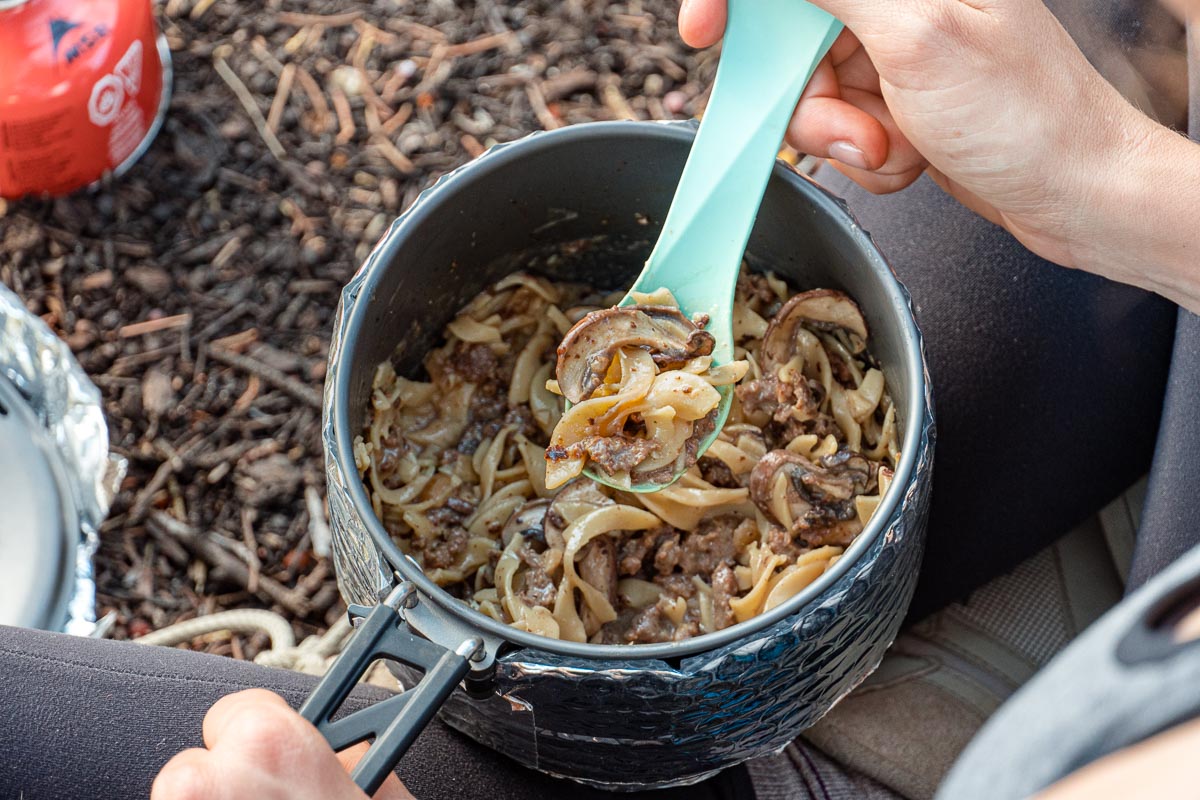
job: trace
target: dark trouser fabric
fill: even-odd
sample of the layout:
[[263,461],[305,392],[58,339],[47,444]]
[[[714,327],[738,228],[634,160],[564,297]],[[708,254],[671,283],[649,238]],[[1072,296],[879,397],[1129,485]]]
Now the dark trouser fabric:
[[[1180,310],[1170,376],[1159,435],[1130,582],[1129,590],[1140,586],[1184,553],[1200,539],[1200,430],[1200,316]],[[1190,137],[1200,143],[1200,24],[1192,24],[1189,29]],[[1194,260],[1195,270],[1200,274],[1200,254]],[[1200,224],[1194,233],[1200,234]]]
[[[123,642],[107,642],[0,626],[0,800],[146,800],[156,772],[175,754],[186,748],[202,746],[201,723],[204,713],[221,696],[247,688],[264,687],[273,690],[298,707],[317,682],[312,677],[225,658]],[[465,739],[435,720],[422,734],[397,770],[408,788],[419,800],[461,800],[466,797],[493,800],[590,800],[615,796],[542,776]],[[697,787],[627,797],[660,800],[753,800],[747,771],[739,766]],[[346,703],[346,710],[361,708],[388,695],[383,689],[360,687]]]
[[[1177,307],[1152,294],[1045,262],[1022,247],[1010,235],[957,204],[926,177],[899,195],[878,197],[867,193],[828,167],[817,178],[845,199],[911,291],[925,339],[933,387],[938,434],[928,544],[910,619],[918,619],[1010,569],[1095,512],[1148,471],[1153,453],[1172,349]],[[1183,470],[1190,454],[1191,476],[1200,474],[1195,436],[1175,442]],[[1177,528],[1160,530],[1161,538],[1187,550]],[[1193,408],[1200,394],[1193,382]]]

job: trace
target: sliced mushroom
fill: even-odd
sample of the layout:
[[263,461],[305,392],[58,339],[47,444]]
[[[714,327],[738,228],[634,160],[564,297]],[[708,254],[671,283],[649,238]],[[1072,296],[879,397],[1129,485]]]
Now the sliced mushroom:
[[604,381],[609,369],[621,348],[640,347],[648,350],[661,370],[677,369],[694,357],[712,354],[716,339],[675,308],[664,306],[638,306],[606,309],[588,314],[569,331],[559,347],[556,373],[560,390],[571,403],[579,403],[589,398]]
[[876,484],[875,466],[863,455],[846,450],[821,458],[818,464],[800,455],[784,450],[776,450],[767,454],[752,471],[750,482],[751,498],[761,511],[794,535],[803,534],[810,545],[824,530],[840,539],[857,535],[861,530],[854,499],[873,490]]
[[858,354],[864,351],[869,337],[868,327],[860,309],[853,299],[838,290],[820,289],[798,294],[786,303],[773,318],[765,334],[761,350],[764,369],[770,371],[788,362],[794,354],[797,327],[805,327],[818,331],[842,330],[847,333],[852,353]]
[[570,524],[584,515],[598,508],[613,504],[613,500],[600,491],[593,481],[585,479],[579,479],[565,486],[550,503],[545,515],[544,531],[546,544],[550,547],[564,548],[565,544],[563,533]]
[[[592,539],[581,551],[578,563],[578,573],[579,577],[605,595],[614,608],[618,605],[616,549],[612,537],[605,535]],[[595,634],[603,624],[592,612],[591,607],[586,607],[582,617],[586,633],[589,637]]]
[[529,501],[514,511],[507,521],[502,531],[502,542],[504,547],[508,546],[515,535],[523,535],[526,539],[546,544],[545,525],[545,520],[551,501],[544,499]]

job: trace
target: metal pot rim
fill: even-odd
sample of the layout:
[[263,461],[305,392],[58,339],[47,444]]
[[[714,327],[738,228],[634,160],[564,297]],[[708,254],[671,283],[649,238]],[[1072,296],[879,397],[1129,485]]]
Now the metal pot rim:
[[[616,661],[678,659],[728,646],[801,611],[847,573],[884,533],[891,515],[915,483],[922,421],[927,415],[922,335],[916,323],[909,295],[868,233],[853,216],[844,201],[782,161],[777,163],[772,177],[783,179],[823,211],[845,219],[848,231],[862,252],[872,261],[897,313],[905,313],[903,340],[911,391],[906,410],[905,444],[892,486],[868,525],[837,562],[816,581],[775,609],[728,628],[677,642],[653,644],[599,645],[553,639],[513,628],[470,608],[440,588],[393,542],[375,513],[354,463],[349,397],[353,364],[350,357],[341,358],[332,377],[332,405],[336,444],[334,456],[348,475],[347,487],[354,509],[389,564],[420,590],[421,596],[475,630],[484,632],[492,639],[567,656],[600,661]],[[530,146],[547,146],[611,137],[672,139],[686,143],[695,136],[696,123],[689,122],[601,122],[576,125],[549,132],[537,132],[513,142],[492,147],[485,155],[439,178],[396,220],[361,267],[361,286],[355,280],[343,297],[347,331],[340,348],[349,354],[366,325],[368,299],[375,295],[378,281],[403,240],[439,210],[445,192],[461,174],[484,174],[523,159]]]

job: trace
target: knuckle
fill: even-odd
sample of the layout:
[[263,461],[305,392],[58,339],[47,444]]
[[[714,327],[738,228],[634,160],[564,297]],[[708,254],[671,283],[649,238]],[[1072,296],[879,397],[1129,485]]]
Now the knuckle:
[[149,800],[208,800],[209,772],[201,751],[184,751],[173,758],[164,766],[153,782]]
[[234,711],[226,727],[232,734],[229,744],[236,748],[261,769],[273,772],[283,771],[307,750],[311,736],[311,728],[302,718],[285,706],[270,704],[248,704]]

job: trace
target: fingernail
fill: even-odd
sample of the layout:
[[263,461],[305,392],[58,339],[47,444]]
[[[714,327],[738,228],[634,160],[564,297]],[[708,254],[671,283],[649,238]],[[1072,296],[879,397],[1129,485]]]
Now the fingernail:
[[837,141],[829,146],[828,151],[830,157],[848,166],[863,169],[870,169],[864,152],[852,143],[847,141]]

